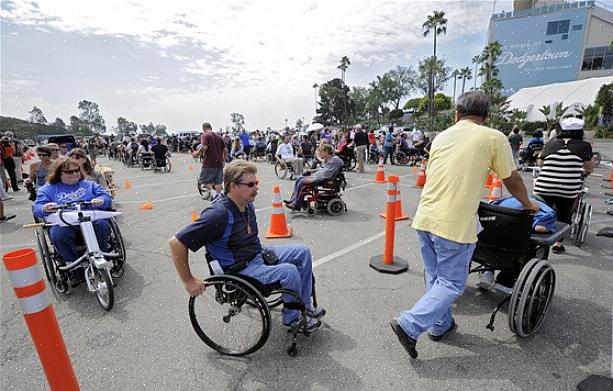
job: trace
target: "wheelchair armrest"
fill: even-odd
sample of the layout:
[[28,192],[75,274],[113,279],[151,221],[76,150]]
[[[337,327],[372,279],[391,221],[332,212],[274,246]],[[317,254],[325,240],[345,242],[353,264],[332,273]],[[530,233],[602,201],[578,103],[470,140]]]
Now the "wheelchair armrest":
[[550,246],[562,238],[566,237],[570,232],[571,227],[567,224],[560,222],[556,222],[555,225],[556,231],[553,233],[548,233],[542,234],[532,233],[531,237],[531,241],[539,245]]

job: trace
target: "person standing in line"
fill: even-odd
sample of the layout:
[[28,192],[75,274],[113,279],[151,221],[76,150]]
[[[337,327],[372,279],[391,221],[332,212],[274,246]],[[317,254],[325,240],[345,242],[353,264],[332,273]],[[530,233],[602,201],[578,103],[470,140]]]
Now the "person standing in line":
[[211,202],[215,202],[222,192],[223,176],[223,170],[224,164],[227,154],[225,144],[221,136],[213,132],[211,124],[205,121],[202,125],[203,132],[200,137],[200,146],[191,156],[197,159],[203,155],[201,172],[198,180],[199,186],[204,185],[209,191]]
[[509,143],[511,147],[513,158],[515,162],[516,167],[519,167],[519,160],[518,158],[519,154],[519,150],[523,142],[523,137],[519,134],[520,130],[517,126],[514,126],[511,133],[509,134],[508,139]]
[[15,148],[8,136],[4,136],[0,138],[1,155],[2,159],[4,168],[9,176],[12,189],[15,192],[20,191],[20,188],[18,186],[18,180],[16,175],[14,153],[15,155]]
[[368,148],[369,144],[369,138],[367,134],[363,131],[362,126],[359,124],[355,126],[354,144],[355,143],[357,151],[358,172],[364,173],[364,165],[366,158],[366,152]]
[[502,180],[509,192],[529,211],[538,212],[539,205],[529,199],[524,183],[514,164],[510,146],[504,134],[483,125],[489,114],[489,98],[481,91],[470,91],[460,96],[457,101],[455,111],[456,124],[442,132],[435,138],[432,144],[427,172],[428,181],[424,187],[412,226],[417,232],[426,274],[426,292],[411,309],[403,311],[389,323],[397,337],[411,358],[417,358],[416,344],[420,335],[427,331],[432,340],[439,341],[457,327],[451,312],[451,306],[464,290],[468,275],[470,263],[477,239],[478,225],[477,212],[484,182],[490,171],[494,171]]
[[384,153],[384,160],[383,164],[387,164],[387,160],[389,156],[390,162],[390,164],[393,165],[393,156],[395,141],[391,127],[387,134],[384,132],[381,133],[384,135],[383,147]]
[[251,150],[251,143],[249,134],[244,130],[246,129],[242,129],[242,130],[239,134],[240,139],[242,144],[243,150],[247,160],[249,159],[249,157]]

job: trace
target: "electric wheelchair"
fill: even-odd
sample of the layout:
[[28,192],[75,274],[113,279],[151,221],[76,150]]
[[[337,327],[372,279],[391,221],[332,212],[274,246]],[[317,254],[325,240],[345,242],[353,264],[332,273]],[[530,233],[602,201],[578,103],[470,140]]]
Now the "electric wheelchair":
[[[301,321],[293,324],[288,331],[292,336],[292,343],[287,349],[287,354],[293,357],[297,355],[297,342],[298,334],[311,335],[307,330],[307,310],[298,293],[281,287],[280,283],[264,284],[253,278],[240,274],[240,267],[233,270],[221,271],[218,264],[209,253],[204,254],[211,276],[203,280],[207,287],[201,296],[190,297],[188,307],[190,321],[196,333],[205,344],[223,355],[236,356],[245,356],[257,351],[266,343],[271,331],[271,309],[282,304],[288,309],[295,309],[301,311]],[[293,303],[282,303],[280,294],[288,294],[297,300]],[[315,280],[313,276],[312,295],[313,306],[317,307],[315,288]]]
[[342,196],[341,192],[346,189],[346,179],[341,168],[339,173],[334,177],[320,182],[313,185],[305,185],[298,196],[302,201],[303,209],[309,215],[313,215],[319,211],[327,211],[330,215],[335,216],[347,211],[346,203],[342,200]]
[[520,336],[525,337],[538,331],[542,325],[554,294],[556,279],[555,271],[547,260],[549,255],[549,248],[558,240],[568,235],[570,231],[570,226],[556,221],[556,233],[537,234],[532,231],[533,216],[526,211],[506,208],[481,202],[478,211],[479,221],[484,229],[478,234],[478,241],[471,262],[469,273],[498,273],[497,278],[487,282],[479,281],[479,289],[495,291],[506,296],[493,311],[487,328],[493,331],[496,312],[509,301],[508,322],[510,330]]

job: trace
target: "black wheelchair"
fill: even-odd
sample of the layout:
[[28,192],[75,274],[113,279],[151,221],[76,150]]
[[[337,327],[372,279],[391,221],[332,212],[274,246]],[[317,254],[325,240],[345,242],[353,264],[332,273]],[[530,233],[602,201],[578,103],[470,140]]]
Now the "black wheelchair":
[[170,153],[167,153],[163,158],[160,156],[154,156],[153,162],[153,171],[156,172],[158,171],[169,172],[171,171],[171,168]]
[[[523,338],[538,331],[542,325],[554,294],[556,279],[555,271],[547,260],[550,247],[558,240],[568,235],[571,226],[556,221],[556,233],[537,234],[532,231],[533,216],[526,211],[506,208],[481,202],[478,210],[479,220],[483,228],[478,237],[478,241],[471,262],[470,273],[499,273],[495,283],[493,278],[486,284],[480,281],[479,288],[499,292],[507,297],[497,305],[492,314],[487,328],[493,331],[496,314],[505,303],[509,302],[508,323],[511,331]],[[471,266],[478,263],[476,267]]]
[[291,180],[295,179],[295,170],[291,162],[285,160],[284,164],[283,164],[277,160],[274,166],[274,171],[276,176],[280,179],[285,179],[288,175],[289,173],[289,179]]
[[[244,356],[256,352],[266,343],[271,331],[271,309],[282,304],[286,309],[295,309],[301,311],[301,321],[293,324],[288,331],[292,336],[292,343],[287,349],[287,354],[293,357],[297,355],[297,342],[298,334],[311,335],[307,330],[307,309],[297,292],[281,288],[280,283],[264,284],[253,278],[239,274],[240,270],[228,271],[224,274],[215,274],[213,265],[217,262],[207,253],[205,257],[211,276],[203,280],[206,288],[203,294],[197,297],[190,297],[188,308],[191,324],[197,334],[206,345],[223,355],[236,356]],[[293,303],[282,303],[281,294],[288,294],[297,300]],[[312,294],[313,306],[317,306],[315,290],[315,280],[313,276],[313,287]]]
[[347,205],[342,199],[342,193],[346,188],[346,179],[342,171],[334,177],[323,181],[312,186],[304,186],[298,196],[302,201],[303,209],[309,215],[313,215],[319,211],[327,211],[330,215],[335,216],[347,211]]
[[148,169],[154,169],[154,163],[155,161],[153,153],[142,153],[139,158],[138,160],[141,171]]

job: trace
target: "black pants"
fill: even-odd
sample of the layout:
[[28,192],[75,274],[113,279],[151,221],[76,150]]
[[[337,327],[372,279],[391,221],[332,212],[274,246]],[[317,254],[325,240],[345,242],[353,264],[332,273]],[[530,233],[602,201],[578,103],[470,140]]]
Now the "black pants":
[[4,167],[8,174],[10,179],[12,189],[15,191],[19,190],[18,185],[17,179],[15,171],[15,163],[13,159],[13,157],[8,157],[3,159],[3,163]]
[[557,220],[567,224],[571,224],[572,214],[574,210],[577,198],[565,198],[561,197],[553,196],[540,195],[543,199],[547,205],[556,210],[557,216]]

